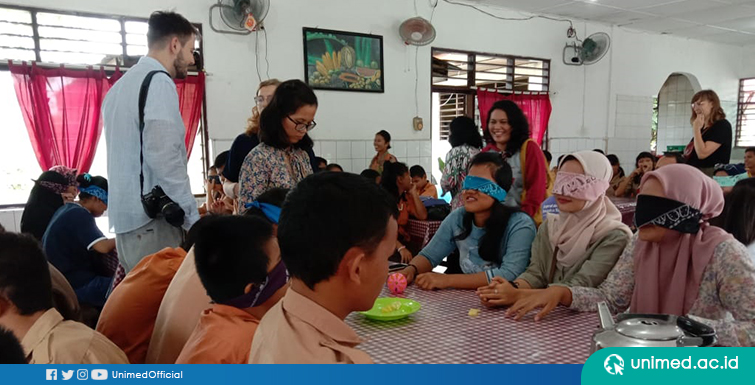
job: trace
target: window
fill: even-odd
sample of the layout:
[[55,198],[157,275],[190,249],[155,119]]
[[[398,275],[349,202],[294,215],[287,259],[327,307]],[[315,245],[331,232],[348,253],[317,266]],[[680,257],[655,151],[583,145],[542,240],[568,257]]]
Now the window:
[[467,116],[474,119],[479,124],[479,115],[477,111],[476,90],[481,89],[509,93],[528,92],[537,93],[549,91],[550,69],[550,60],[502,55],[470,52],[433,48],[432,53],[432,86],[433,100],[439,104],[432,107],[439,111],[440,140],[446,140],[448,136],[448,125],[452,119],[458,116]]
[[751,147],[755,146],[755,78],[740,79],[738,103],[737,125],[735,145],[738,147]]
[[[31,8],[3,6],[0,10],[0,59],[22,60],[42,62],[87,65],[108,65],[128,68],[137,62],[139,58],[147,53],[147,40],[146,35],[148,28],[147,20],[143,19],[115,16],[53,11]],[[201,51],[201,41],[195,41],[195,48]],[[194,25],[200,29],[202,25]]]
[[[68,68],[84,65],[103,66],[113,70],[116,65],[124,72],[147,53],[147,20],[129,17],[55,11],[28,7],[1,6],[0,11],[0,101],[4,118],[4,139],[0,145],[0,205],[15,205],[25,203],[35,178],[42,172],[35,157],[15,93],[13,80],[4,61],[36,61],[40,66],[65,64]],[[207,131],[204,120],[200,118],[200,126],[188,166],[192,189],[195,194],[204,194],[204,182],[208,153],[205,147]],[[101,136],[90,173],[107,177],[105,138]],[[195,42],[195,48],[201,56],[202,44],[199,40]],[[200,31],[202,25],[194,24]],[[196,66],[189,71],[197,71]]]
[[466,116],[466,103],[467,99],[471,99],[470,95],[459,93],[439,93],[440,98],[439,102],[440,104],[439,108],[440,114],[439,121],[440,119],[440,136],[442,140],[447,139],[450,134],[449,126],[451,121],[458,116]]

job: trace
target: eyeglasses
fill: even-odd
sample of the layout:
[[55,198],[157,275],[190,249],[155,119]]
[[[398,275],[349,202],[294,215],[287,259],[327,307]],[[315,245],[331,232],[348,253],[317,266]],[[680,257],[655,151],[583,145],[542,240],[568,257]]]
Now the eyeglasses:
[[691,107],[693,108],[697,106],[698,107],[702,106],[705,101],[703,100],[699,101],[696,102],[692,103],[691,102]]
[[255,102],[257,105],[261,104],[266,101],[269,103],[272,101],[273,97],[273,95],[271,95],[266,97],[264,96],[257,96],[254,98]]
[[291,122],[295,124],[295,129],[300,132],[306,131],[307,132],[313,130],[316,126],[317,125],[315,121],[312,121],[308,124],[301,123],[294,120],[289,116],[286,117],[291,121]]

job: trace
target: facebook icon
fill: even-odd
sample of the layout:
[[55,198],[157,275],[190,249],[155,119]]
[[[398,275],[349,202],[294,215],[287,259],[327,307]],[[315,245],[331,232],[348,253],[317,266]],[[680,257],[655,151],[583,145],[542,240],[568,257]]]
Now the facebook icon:
[[47,369],[46,372],[46,380],[57,380],[57,370],[55,369]]

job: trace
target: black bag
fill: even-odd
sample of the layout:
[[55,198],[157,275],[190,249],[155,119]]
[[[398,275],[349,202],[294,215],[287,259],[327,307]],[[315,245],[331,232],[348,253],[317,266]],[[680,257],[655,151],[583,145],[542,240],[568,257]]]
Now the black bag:
[[433,221],[441,221],[445,219],[451,212],[451,206],[446,203],[442,204],[427,207],[428,216],[428,220]]

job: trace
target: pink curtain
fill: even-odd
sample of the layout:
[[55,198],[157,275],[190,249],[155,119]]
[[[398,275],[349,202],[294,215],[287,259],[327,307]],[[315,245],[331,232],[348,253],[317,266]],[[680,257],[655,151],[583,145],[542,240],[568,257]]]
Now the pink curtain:
[[186,130],[185,143],[187,151],[187,157],[190,157],[199,126],[202,110],[205,85],[205,74],[201,71],[196,75],[187,76],[185,79],[175,79],[179,101],[179,107]]
[[19,66],[9,62],[10,71],[14,79],[14,87],[36,157],[43,171],[55,165],[62,165],[75,168],[80,172],[89,172],[102,129],[100,110],[102,102],[112,83],[120,77],[120,72],[116,70],[116,74],[109,80],[103,69],[96,70],[90,67],[84,70],[72,70],[62,67],[55,69],[45,69],[37,67],[35,63],[28,65],[23,61]]
[[541,145],[548,126],[549,119],[552,109],[551,103],[548,94],[535,95],[521,94],[502,94],[497,92],[493,92],[478,90],[477,94],[481,123],[483,130],[487,130],[487,122],[489,110],[496,101],[503,100],[510,100],[517,104],[523,111],[529,122],[531,138]]

